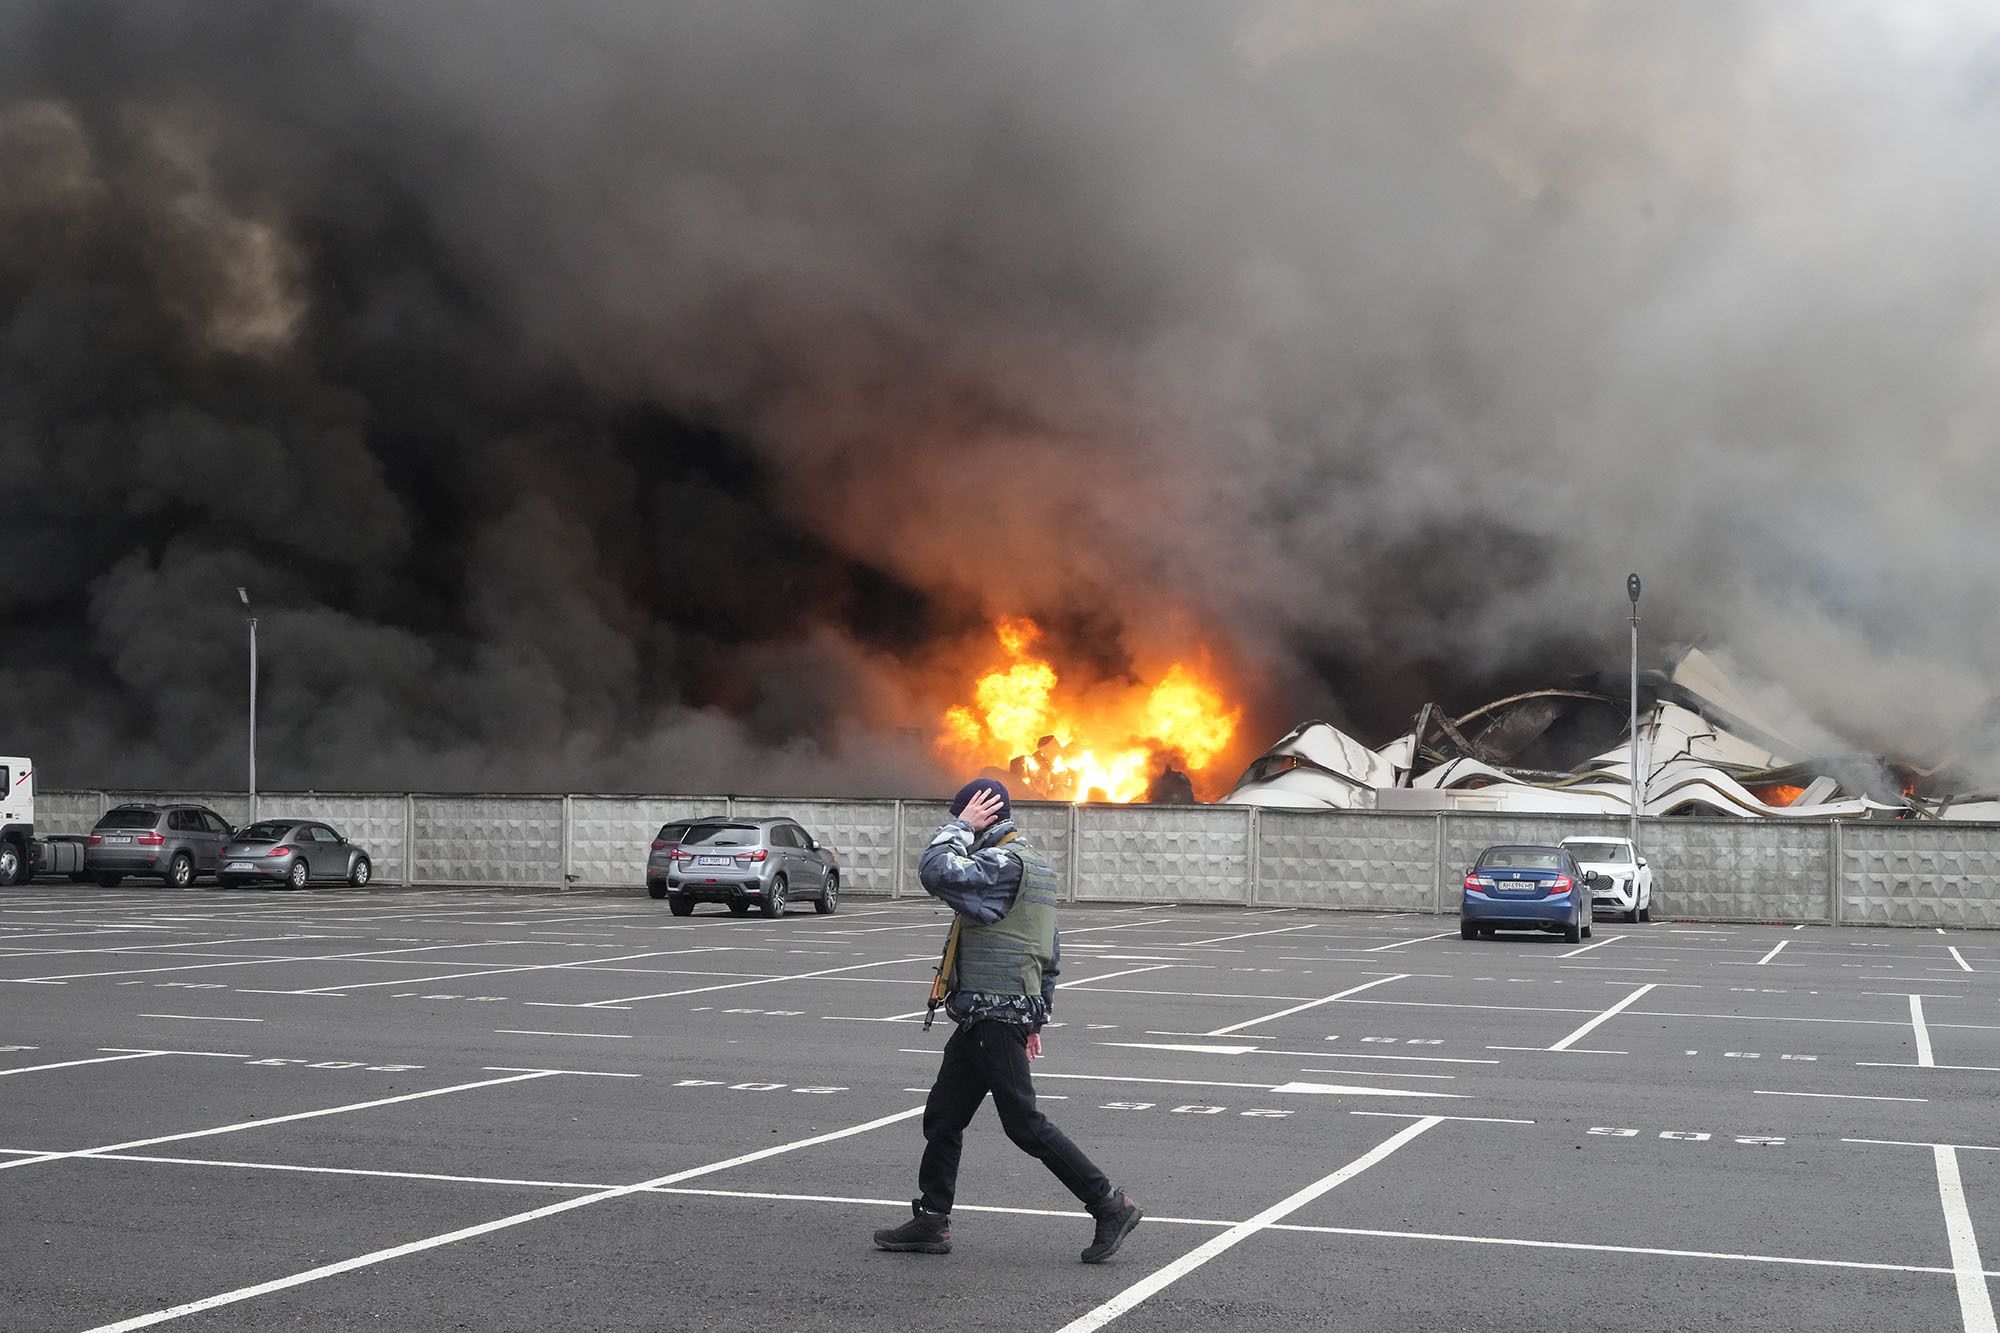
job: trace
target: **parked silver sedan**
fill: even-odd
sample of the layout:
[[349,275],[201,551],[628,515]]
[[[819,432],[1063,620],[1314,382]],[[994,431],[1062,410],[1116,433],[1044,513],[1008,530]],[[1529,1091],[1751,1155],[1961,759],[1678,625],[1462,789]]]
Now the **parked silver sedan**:
[[283,883],[300,890],[312,881],[338,881],[357,887],[366,885],[372,877],[372,863],[367,853],[326,824],[312,821],[263,820],[241,829],[223,849],[218,863],[217,880],[225,887],[259,883]]

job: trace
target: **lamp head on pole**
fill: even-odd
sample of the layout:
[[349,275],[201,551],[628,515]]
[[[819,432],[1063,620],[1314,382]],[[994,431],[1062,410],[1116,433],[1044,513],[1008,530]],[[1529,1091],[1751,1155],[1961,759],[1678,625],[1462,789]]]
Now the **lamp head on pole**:
[[1637,573],[1629,574],[1626,585],[1629,600],[1635,607],[1640,597],[1641,589],[1641,581]]
[[236,590],[240,600],[246,608],[250,605],[250,600],[247,593],[247,589],[243,586],[239,585]]

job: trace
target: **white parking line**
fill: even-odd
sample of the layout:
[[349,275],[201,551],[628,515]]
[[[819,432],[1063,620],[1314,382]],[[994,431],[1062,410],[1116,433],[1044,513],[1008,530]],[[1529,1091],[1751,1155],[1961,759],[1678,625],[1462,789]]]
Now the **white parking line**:
[[1216,944],[1235,940],[1315,929],[1318,923],[1229,935],[1187,942],[1176,947],[1191,947]]
[[1412,1123],[1360,1157],[1265,1210],[1219,1234],[1063,1327],[1058,1333],[1092,1333],[1257,1232],[1267,1228],[1383,1160],[1442,1121],[1432,1116]]
[[1909,998],[1911,1020],[1917,1051],[1917,1064],[1921,1067],[1931,1067],[1935,1065],[1929,1033],[1922,1011],[1922,996],[1913,994]]
[[1786,946],[1791,941],[1787,940],[1782,940],[1758,961],[1758,965],[1769,964]]
[[1935,1145],[1933,1150],[1962,1319],[1966,1333],[1996,1333],[1995,1314],[1973,1227],[1967,1207],[1955,1149],[1945,1145]]
[[1261,1017],[1209,1031],[1200,1035],[1211,1037],[1226,1036],[1246,1028],[1257,1026],[1325,1004],[1330,1003],[1389,982],[1405,979],[1411,974],[1396,974],[1377,979],[1322,998],[1313,1000]]
[[98,1327],[90,1333],[123,1333],[334,1276],[591,1205],[664,1186],[861,1133],[922,1115],[924,1107],[918,1106],[848,1128],[762,1149],[745,1155],[632,1184],[611,1188],[401,1245],[381,1249],[313,1269]]
[[1975,970],[1966,960],[1955,946],[1948,946],[1948,950],[1961,969],[1967,972],[1971,972]]
[[1828,1099],[1926,1103],[1930,1099],[1915,1097],[1878,1096],[1788,1091],[1753,1090],[1753,1095],[1769,1095]]
[[1440,932],[1435,934],[1403,940],[1363,950],[1363,952],[1376,952],[1392,950],[1410,944],[1454,937],[1457,932]]
[[1559,958],[1570,958],[1616,942],[1625,937],[1621,935],[1612,935],[1605,939],[1581,946],[1558,955]]
[[751,980],[633,996],[579,1004],[559,1004],[541,1001],[544,1007],[617,1008],[644,1000],[675,997],[780,982],[813,979],[877,967],[929,961],[933,955],[927,954],[880,960],[799,974],[786,974],[756,978]]
[[498,1079],[484,1080],[334,1107],[269,1117],[217,1127],[161,1136],[86,1149],[56,1152],[0,1163],[0,1171],[52,1160],[88,1157],[107,1152],[119,1152],[166,1143],[213,1136],[297,1121],[325,1117],[349,1112],[551,1076],[544,1070]]
[[118,1062],[152,1057],[165,1053],[151,1050],[129,1053],[0,1070],[0,1077],[101,1063]]
[[493,967],[418,978],[407,977],[361,983],[349,983],[305,988],[285,993],[304,995],[319,995],[390,986],[419,986],[440,981],[537,971],[567,970],[654,958],[716,951],[710,946],[694,946],[689,948],[643,952],[606,958],[582,958],[560,963]]
[[607,1039],[631,1039],[631,1034],[618,1034],[532,1030],[498,1029],[495,1034],[518,1035],[538,1035],[562,1037],[585,1037]]
[[157,1013],[143,1013],[137,1016],[145,1018],[193,1021],[216,1021],[238,1023],[260,1023],[266,1021],[261,1018],[235,1017]]
[[1656,987],[1657,983],[1648,983],[1641,986],[1615,1005],[1600,1013],[1560,1040],[1546,1049],[1550,1051],[1566,1051],[1577,1041],[1600,1025],[1619,1013]]

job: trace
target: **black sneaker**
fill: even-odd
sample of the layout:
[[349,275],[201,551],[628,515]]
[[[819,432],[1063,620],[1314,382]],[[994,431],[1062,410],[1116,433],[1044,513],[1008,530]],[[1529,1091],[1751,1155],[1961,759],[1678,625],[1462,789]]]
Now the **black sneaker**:
[[1082,1263],[1100,1263],[1110,1258],[1122,1244],[1127,1235],[1137,1226],[1143,1215],[1142,1210],[1121,1190],[1114,1189],[1103,1201],[1089,1206],[1089,1212],[1097,1219],[1093,1243],[1081,1252]]
[[950,1253],[951,1244],[948,1214],[935,1214],[923,1209],[920,1201],[912,1201],[913,1219],[897,1227],[877,1230],[873,1234],[874,1245],[889,1251],[941,1254]]

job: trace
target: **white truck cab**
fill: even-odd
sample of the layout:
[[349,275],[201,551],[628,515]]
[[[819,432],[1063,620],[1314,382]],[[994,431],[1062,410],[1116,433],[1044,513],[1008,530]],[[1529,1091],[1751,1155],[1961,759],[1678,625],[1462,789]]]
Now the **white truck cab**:
[[28,878],[35,842],[34,772],[32,762],[24,757],[0,756],[0,888]]

